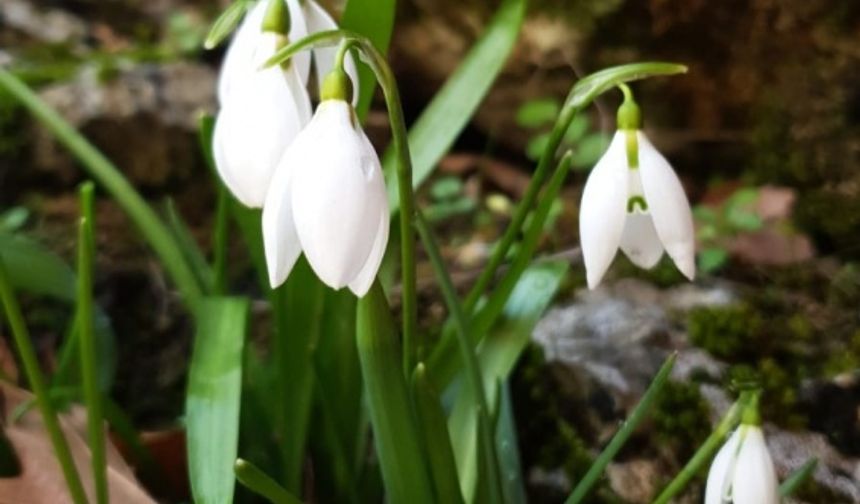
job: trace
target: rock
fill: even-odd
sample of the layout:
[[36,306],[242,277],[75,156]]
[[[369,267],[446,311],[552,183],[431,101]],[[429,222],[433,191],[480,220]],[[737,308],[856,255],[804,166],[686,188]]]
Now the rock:
[[630,504],[644,504],[649,503],[658,490],[657,485],[661,480],[661,476],[664,471],[656,460],[635,459],[620,463],[612,463],[607,466],[606,473],[611,486],[620,497]]
[[[193,63],[171,63],[163,65],[139,65],[121,69],[115,77],[103,82],[95,68],[87,68],[72,81],[51,86],[41,91],[41,96],[74,126],[78,128],[122,170],[136,186],[146,188],[161,187],[170,180],[187,180],[200,160],[199,147],[196,138],[196,121],[201,110],[213,111],[215,104],[215,73],[209,66]],[[58,144],[51,133],[40,127],[35,130],[33,155],[35,168],[66,180],[75,180],[78,172],[72,169],[72,161],[65,148]]]
[[40,7],[27,0],[3,0],[0,4],[0,21],[7,27],[21,32],[38,41],[54,43],[81,43],[87,32],[86,22],[65,10]]

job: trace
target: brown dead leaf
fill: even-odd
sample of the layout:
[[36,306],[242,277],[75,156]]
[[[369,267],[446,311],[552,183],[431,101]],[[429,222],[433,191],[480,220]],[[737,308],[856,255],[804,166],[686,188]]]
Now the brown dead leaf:
[[[14,478],[0,478],[0,504],[63,504],[71,502],[61,469],[54,455],[53,449],[38,409],[32,408],[17,422],[4,425],[5,433],[20,460],[22,469],[21,474]],[[112,444],[108,442],[106,449],[110,502],[126,504],[155,504],[154,500],[143,490],[129,467]],[[93,499],[93,492],[90,453],[86,440],[86,414],[82,407],[73,407],[68,414],[60,415],[61,428],[66,438],[76,466],[89,498]],[[33,399],[33,394],[0,381],[0,399],[3,403],[3,410],[10,413],[17,405]]]
[[730,246],[731,254],[749,263],[763,265],[787,265],[805,261],[814,257],[815,253],[811,240],[803,234],[781,232],[772,228],[767,228],[756,232],[742,234],[734,238]]

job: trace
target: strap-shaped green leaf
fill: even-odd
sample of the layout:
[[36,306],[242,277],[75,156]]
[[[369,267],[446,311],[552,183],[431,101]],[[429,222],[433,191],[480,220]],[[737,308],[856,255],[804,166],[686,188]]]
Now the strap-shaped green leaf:
[[397,333],[387,300],[381,286],[377,280],[371,288],[367,295],[359,300],[357,311],[357,345],[367,397],[366,404],[369,409],[377,455],[380,463],[388,502],[417,504],[434,502],[430,472],[425,460],[419,431],[410,400],[408,388],[403,374]]
[[205,49],[212,49],[218,46],[224,40],[231,35],[243,18],[250,2],[247,0],[236,0],[225,9],[214,22],[205,40],[204,45]]
[[221,504],[232,502],[235,484],[234,463],[237,457],[242,376],[242,356],[248,316],[248,302],[245,298],[233,297],[206,297],[201,300],[195,313],[197,326],[189,374],[186,401],[186,420],[190,479],[194,501],[202,504],[213,503]]
[[[503,67],[517,38],[526,10],[526,0],[505,0],[489,23],[482,36],[465,57],[463,61],[415,122],[409,132],[409,144],[413,165],[413,184],[416,188],[427,178],[436,164],[449,149],[471,118]],[[393,183],[395,159],[394,151],[390,149],[383,158],[384,169],[390,181],[387,185],[392,212],[398,209],[397,183]]]

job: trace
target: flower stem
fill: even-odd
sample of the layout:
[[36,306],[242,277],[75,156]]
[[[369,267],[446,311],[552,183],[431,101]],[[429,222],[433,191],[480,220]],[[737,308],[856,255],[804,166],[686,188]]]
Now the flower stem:
[[416,214],[416,225],[423,244],[436,274],[441,292],[457,328],[456,334],[468,384],[478,403],[477,413],[480,426],[478,430],[482,438],[479,444],[485,450],[484,455],[487,462],[489,485],[491,492],[499,495],[491,502],[501,502],[501,481],[498,468],[498,458],[495,450],[494,431],[489,419],[490,412],[478,360],[474,346],[470,342],[469,322],[459,301],[454,287],[429,226],[419,210]]
[[699,471],[724,441],[726,437],[739,423],[743,412],[749,399],[749,395],[745,392],[731,407],[717,426],[684,467],[651,504],[666,504],[681,491],[685,488],[688,483]]
[[523,196],[491,257],[463,302],[463,307],[466,313],[472,313],[482,295],[492,281],[514,242],[519,235],[522,227],[528,215],[535,203],[542,187],[548,176],[560,144],[572,120],[579,111],[578,107],[569,105],[570,100],[567,100],[551,131],[547,145],[540,158],[537,166]]
[[408,144],[408,135],[397,84],[392,71],[385,58],[366,37],[355,34],[348,34],[338,52],[344,54],[354,45],[367,57],[368,63],[374,72],[383,92],[388,112],[394,147],[397,158],[397,174],[400,207],[401,267],[403,335],[403,370],[406,377],[410,376],[415,365],[421,357],[422,345],[416,340],[417,332],[417,301],[414,227],[415,211],[411,157]]
[[4,307],[8,324],[12,334],[29,383],[36,396],[36,401],[41,413],[43,423],[49,436],[62,471],[70,494],[75,504],[87,504],[87,499],[67,443],[62,431],[50,398],[48,389],[39,366],[38,360],[17,301],[14,295],[6,268],[0,257],[0,301]]

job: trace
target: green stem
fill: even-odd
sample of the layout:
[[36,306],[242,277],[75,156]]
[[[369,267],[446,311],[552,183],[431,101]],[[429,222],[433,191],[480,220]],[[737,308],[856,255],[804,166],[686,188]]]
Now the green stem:
[[36,400],[41,413],[43,422],[51,440],[53,447],[67,484],[72,499],[75,504],[87,504],[87,499],[67,443],[62,431],[54,409],[32,344],[18,304],[13,292],[5,266],[0,257],[0,299],[5,309],[6,317],[27,376],[28,381],[36,396]]
[[473,312],[480,298],[495,276],[498,269],[506,257],[511,247],[520,233],[522,227],[538,196],[555,158],[559,146],[570,124],[580,109],[566,104],[559,115],[551,131],[547,145],[541,156],[527,188],[502,236],[484,268],[469,292],[464,302],[464,309],[468,314]]
[[737,426],[740,421],[741,415],[748,399],[748,395],[743,394],[731,407],[717,426],[684,467],[651,504],[666,504],[687,486],[689,482],[710,459],[713,454],[721,445],[730,432]]
[[217,194],[216,211],[212,243],[213,251],[212,268],[214,276],[213,283],[213,293],[217,295],[227,294],[227,269],[226,265],[229,234],[229,213],[230,197],[229,192],[221,180],[216,168],[212,147],[212,141],[214,129],[215,119],[212,115],[203,113],[198,119],[198,140],[205,162],[211,173],[216,187]]
[[189,307],[195,306],[201,295],[201,288],[193,272],[170,233],[152,209],[112,163],[53,109],[44,102],[20,80],[5,69],[0,68],[0,88],[5,89],[24,106],[55,135],[58,140],[76,157],[86,169],[115,199],[139,229],[161,260]]
[[275,504],[301,504],[301,501],[290,493],[252,463],[242,459],[237,459],[234,466],[234,472],[237,478],[244,486]]
[[365,37],[351,33],[345,38],[340,50],[345,54],[353,44],[363,52],[381,87],[385,98],[397,161],[396,170],[399,191],[400,213],[399,217],[401,242],[401,286],[402,297],[401,306],[403,322],[403,366],[404,376],[409,377],[415,364],[421,357],[422,344],[416,340],[417,332],[417,296],[414,227],[415,211],[411,157],[409,151],[407,130],[396,80],[383,54]]
[[451,315],[457,326],[457,339],[466,375],[467,382],[478,403],[478,420],[482,427],[478,429],[482,436],[481,446],[486,450],[484,454],[487,461],[489,484],[491,491],[498,494],[493,496],[492,502],[501,502],[501,481],[498,468],[498,458],[495,450],[494,431],[489,419],[490,412],[478,360],[475,349],[470,341],[469,321],[460,304],[454,287],[431,230],[422,214],[419,210],[416,214],[416,225],[423,244],[436,274],[440,289]]
[[812,458],[795,471],[791,473],[779,487],[779,493],[782,498],[788,497],[794,493],[812,474],[817,466],[818,462],[818,458]]
[[668,378],[677,358],[677,353],[673,353],[664,363],[643,396],[639,403],[626,421],[591,466],[586,474],[577,485],[567,500],[565,504],[577,504],[583,500],[602,474],[606,467],[620,450],[641,421],[645,418],[655,400]]
[[96,499],[97,504],[108,504],[108,492],[105,450],[105,437],[103,427],[103,413],[101,392],[98,385],[97,370],[97,360],[93,318],[93,259],[95,251],[94,226],[94,186],[92,182],[86,182],[80,187],[81,219],[79,224],[78,245],[77,297],[77,315],[76,320],[78,332],[83,396],[87,411],[87,429]]

